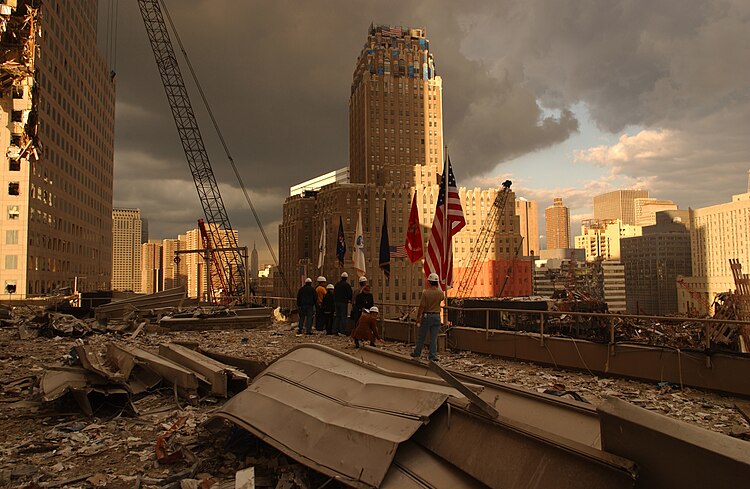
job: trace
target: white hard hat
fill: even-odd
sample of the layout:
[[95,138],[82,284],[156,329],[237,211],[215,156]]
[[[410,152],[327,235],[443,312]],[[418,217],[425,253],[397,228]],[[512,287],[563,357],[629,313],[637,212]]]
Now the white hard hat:
[[326,280],[327,279],[323,276],[319,276],[317,279],[317,282],[325,282]]
[[367,277],[363,276],[359,278],[359,283],[367,282],[368,281]]
[[308,277],[309,278],[306,278],[305,282],[306,284],[311,283],[312,283],[312,279]]
[[333,290],[335,288],[333,284],[328,284],[326,287],[326,289]]
[[347,272],[343,272],[342,271],[341,278],[348,278],[348,274]]
[[370,308],[365,310],[371,314],[375,313],[379,313],[379,310],[377,306],[373,306]]
[[431,273],[428,277],[428,281],[431,282],[439,282],[439,278],[437,274],[435,273]]

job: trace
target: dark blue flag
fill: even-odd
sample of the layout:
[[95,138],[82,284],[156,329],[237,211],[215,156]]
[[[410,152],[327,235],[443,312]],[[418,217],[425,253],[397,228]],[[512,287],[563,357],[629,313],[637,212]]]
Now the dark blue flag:
[[379,264],[387,280],[390,275],[390,249],[388,232],[387,221],[387,206],[384,200],[384,212],[381,236],[379,258]]
[[340,264],[340,266],[343,266],[345,257],[346,249],[346,245],[344,236],[343,225],[343,221],[340,215],[340,221],[338,233],[337,240],[336,254]]

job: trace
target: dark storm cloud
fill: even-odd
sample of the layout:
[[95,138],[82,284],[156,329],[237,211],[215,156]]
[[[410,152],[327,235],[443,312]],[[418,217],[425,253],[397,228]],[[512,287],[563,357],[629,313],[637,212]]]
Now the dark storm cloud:
[[[464,162],[462,172],[480,175],[508,158],[562,141],[578,127],[573,115],[565,111],[560,119],[544,118],[532,92],[508,78],[494,78],[483,62],[469,59],[460,49],[467,31],[460,23],[464,8],[478,9],[480,4],[447,2],[381,2],[371,4],[343,1],[293,2],[169,1],[168,6],[247,186],[270,197],[262,212],[269,222],[278,220],[289,185],[348,164],[348,98],[353,68],[371,22],[426,27],[439,72],[444,80],[445,138],[453,154]],[[190,228],[200,210],[192,185],[136,4],[120,3],[117,69],[118,103],[116,146],[116,205],[140,206],[150,218],[152,235],[164,235],[181,224]],[[235,181],[195,94],[193,100],[218,180],[236,188]],[[224,197],[228,207],[240,212],[230,215],[237,228],[255,228],[240,193],[233,197]],[[189,74],[183,63],[183,76]]]
[[[506,160],[562,142],[579,128],[572,106],[583,103],[600,129],[617,133],[634,127],[643,132],[617,147],[580,151],[578,160],[603,165],[630,181],[653,183],[666,199],[687,196],[697,176],[706,188],[734,188],[743,179],[750,149],[746,132],[750,103],[750,5],[747,1],[633,0],[606,2],[592,0],[404,1],[361,2],[338,0],[307,2],[290,1],[168,0],[172,15],[247,186],[251,189],[269,233],[275,236],[282,203],[290,185],[348,164],[348,101],[352,72],[371,22],[426,27],[438,72],[443,78],[445,140],[455,161],[461,161],[460,178],[482,176]],[[150,228],[154,236],[174,235],[173,229],[190,229],[201,212],[135,2],[119,2],[115,205],[139,206],[151,218]],[[261,241],[249,211],[192,86],[188,80],[201,127],[234,226],[242,231],[241,242]],[[625,160],[613,157],[619,149],[629,155]]]

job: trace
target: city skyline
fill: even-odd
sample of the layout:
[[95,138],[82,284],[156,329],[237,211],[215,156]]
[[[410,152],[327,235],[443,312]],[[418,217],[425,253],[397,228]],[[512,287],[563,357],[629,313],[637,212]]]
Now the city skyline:
[[[466,186],[491,187],[510,177],[517,195],[537,202],[540,210],[551,204],[553,195],[563,196],[571,209],[572,225],[591,214],[590,196],[619,188],[641,187],[684,208],[719,203],[743,188],[736,176],[747,170],[748,143],[741,133],[749,117],[744,44],[728,41],[749,36],[739,3],[721,11],[711,2],[698,14],[677,3],[630,10],[614,5],[591,14],[580,28],[598,41],[582,47],[571,22],[550,27],[551,18],[561,18],[560,8],[571,11],[564,18],[584,17],[584,6],[571,2],[512,2],[506,10],[481,1],[468,9],[447,3],[382,3],[357,7],[332,1],[329,8],[295,4],[294,19],[310,19],[309,25],[284,22],[292,7],[284,3],[264,8],[220,2],[212,4],[211,12],[233,11],[233,16],[201,15],[200,1],[172,5],[172,14],[268,232],[275,244],[281,203],[290,185],[348,165],[347,105],[350,65],[362,45],[361,33],[372,21],[425,27],[431,35],[431,49],[439,55],[446,90],[445,139],[450,148],[457,179]],[[123,3],[118,20],[135,28],[119,31],[117,71],[118,96],[115,206],[138,207],[150,218],[152,236],[168,236],[194,223],[201,213],[165,101],[136,7]],[[214,137],[205,130],[207,142],[232,220],[246,244],[261,240],[240,190],[235,185]],[[243,44],[243,62],[232,63],[215,53]],[[646,38],[658,41],[667,36],[674,41],[661,52],[639,42]],[[585,80],[587,74],[609,59],[619,60],[609,69]],[[336,12],[320,25],[321,10]],[[709,62],[727,69],[702,70]],[[552,71],[544,67],[558,50]],[[263,262],[269,259],[264,246],[258,250]],[[617,32],[612,34],[610,18],[618,20]],[[300,135],[299,145],[283,143]],[[519,23],[508,22],[511,14],[518,14]],[[199,109],[200,122],[205,129],[208,123]],[[303,83],[299,73],[314,74]],[[710,83],[702,73],[715,73]],[[540,24],[529,23],[535,13]],[[200,23],[201,30],[187,27]]]

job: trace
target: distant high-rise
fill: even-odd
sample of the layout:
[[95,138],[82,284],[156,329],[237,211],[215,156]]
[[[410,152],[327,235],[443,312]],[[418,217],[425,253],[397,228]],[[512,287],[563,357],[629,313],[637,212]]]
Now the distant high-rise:
[[620,260],[620,243],[621,239],[627,237],[640,236],[642,228],[638,226],[623,224],[621,220],[614,220],[600,221],[589,219],[583,221],[581,225],[581,235],[575,236],[575,248],[584,249],[586,254],[586,261],[593,261],[598,259],[605,260]]
[[656,213],[661,211],[674,210],[678,210],[678,205],[671,200],[651,198],[636,198],[634,201],[634,224],[638,226],[650,226],[656,224]]
[[602,221],[611,220],[621,220],[623,224],[632,225],[636,225],[635,199],[649,197],[648,191],[640,190],[616,190],[601,195],[595,196],[593,200],[593,206],[594,220]]
[[0,292],[13,292],[23,297],[47,294],[64,287],[73,287],[75,282],[82,291],[111,288],[112,278],[112,208],[115,83],[108,67],[97,48],[97,1],[81,0],[72,2],[4,1],[0,13],[2,29],[2,65],[0,69],[0,153],[5,157],[0,165]]
[[442,78],[436,75],[432,54],[423,29],[386,26],[372,26],[355,66],[349,104],[349,136],[350,182],[355,183],[370,183],[382,186],[387,183],[397,186],[414,185],[414,169],[420,169],[430,183],[436,183],[437,175],[442,172],[443,158],[442,97]]
[[152,240],[141,245],[142,249],[141,286],[141,293],[150,294],[163,290],[162,283],[163,266],[162,263],[162,242],[159,240]]
[[562,198],[554,198],[553,205],[546,208],[545,213],[546,237],[546,248],[551,249],[570,248],[570,218],[569,209],[563,205]]
[[141,246],[142,224],[140,209],[115,208],[112,213],[113,225],[113,249],[112,288],[115,290],[141,292]]
[[[389,236],[391,246],[403,245],[407,229],[412,196],[416,196],[423,238],[427,240],[435,211],[444,159],[442,108],[442,79],[436,74],[428,40],[423,29],[379,25],[371,27],[355,67],[349,98],[349,180],[337,170],[294,186],[284,204],[282,222],[279,228],[279,273],[274,276],[276,294],[294,293],[281,285],[282,274],[292,290],[297,288],[305,276],[325,275],[329,280],[336,280],[341,272],[335,253],[340,218],[348,247],[344,268],[354,278],[351,255],[358,211],[362,212],[366,264],[376,300],[401,305],[384,310],[385,315],[400,312],[400,308],[416,302],[425,283],[421,263],[412,265],[406,258],[394,258],[391,263],[390,280],[384,280],[379,268],[379,244],[383,219],[383,208],[387,203]],[[519,227],[513,204],[509,199],[503,218],[498,222],[493,244],[474,290],[476,294],[493,295],[499,292],[520,238]],[[459,280],[496,195],[498,189],[459,188],[467,226],[453,239],[454,281]],[[531,264],[519,259],[502,295],[522,295],[531,293]],[[317,270],[319,236],[325,222],[327,241],[323,270]],[[460,180],[462,164],[458,155],[452,155],[454,172]]]
[[254,242],[250,258],[250,279],[254,281],[258,278],[259,267],[258,252]]
[[538,210],[536,202],[527,200],[524,198],[519,198],[515,200],[515,214],[519,217],[520,225],[520,233],[523,238],[523,243],[522,248],[523,256],[539,256],[540,251],[539,244]]

